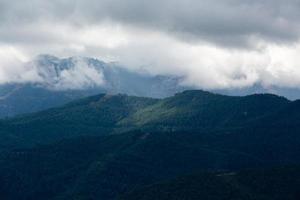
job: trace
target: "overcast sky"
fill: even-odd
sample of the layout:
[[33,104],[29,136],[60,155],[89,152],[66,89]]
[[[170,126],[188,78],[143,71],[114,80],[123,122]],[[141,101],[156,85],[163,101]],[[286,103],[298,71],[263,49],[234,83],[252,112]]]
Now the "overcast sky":
[[9,82],[11,77],[15,74],[25,72],[22,63],[27,62],[39,54],[51,54],[61,57],[74,56],[78,55],[94,57],[106,61],[117,61],[133,69],[138,69],[142,68],[154,74],[175,75],[185,77],[184,84],[196,86],[203,89],[236,88],[244,87],[259,83],[266,87],[275,86],[300,88],[300,0],[147,0],[24,0],[20,1],[6,0],[0,0],[0,82]]

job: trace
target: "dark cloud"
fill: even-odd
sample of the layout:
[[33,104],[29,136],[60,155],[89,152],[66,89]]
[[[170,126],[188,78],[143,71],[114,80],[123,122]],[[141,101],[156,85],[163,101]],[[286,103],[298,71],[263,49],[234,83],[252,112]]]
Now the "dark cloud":
[[51,21],[57,23],[70,23],[85,26],[91,24],[96,24],[106,20],[111,20],[117,23],[125,24],[152,30],[164,31],[178,37],[183,40],[190,41],[205,40],[217,44],[228,46],[252,46],[253,38],[265,40],[278,43],[293,42],[299,39],[300,4],[298,0],[230,0],[181,0],[177,1],[171,0],[154,0],[150,1],[136,0],[56,0],[49,1],[37,0],[18,1],[2,0],[1,4],[1,24],[15,26],[21,26],[27,23],[34,23],[47,21]]

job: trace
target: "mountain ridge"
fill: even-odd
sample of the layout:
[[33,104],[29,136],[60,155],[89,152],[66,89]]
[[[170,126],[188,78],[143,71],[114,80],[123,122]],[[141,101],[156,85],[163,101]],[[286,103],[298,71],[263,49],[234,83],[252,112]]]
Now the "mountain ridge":
[[249,123],[265,116],[285,107],[291,102],[285,98],[272,95],[253,95],[242,97],[234,97],[215,94],[199,90],[186,91],[164,99],[160,99],[122,95],[112,95],[102,94],[86,98],[69,103],[64,106],[43,111],[31,114],[27,114],[13,118],[6,119],[1,121],[4,125],[0,128],[0,132],[11,132],[12,138],[27,139],[38,142],[47,141],[47,137],[51,141],[65,138],[83,135],[98,135],[125,132],[125,131],[139,129],[143,130],[170,131],[186,131],[190,130],[205,131],[215,131],[225,129],[232,129],[242,127]]
[[26,68],[34,75],[32,80],[13,82],[0,84],[0,118],[9,117],[21,114],[39,111],[54,107],[61,106],[74,100],[102,93],[108,93],[113,94],[124,93],[130,95],[161,98],[172,95],[176,92],[182,91],[184,87],[179,86],[180,78],[163,76],[154,76],[143,73],[133,72],[118,64],[112,63],[105,63],[99,60],[93,58],[81,57],[60,58],[48,55],[41,55],[30,62],[26,63]]
[[[47,200],[80,199],[98,199],[111,200],[122,196],[127,199],[144,198],[140,193],[147,193],[158,189],[151,187],[155,183],[164,183],[168,181],[176,187],[178,177],[183,177],[183,184],[194,180],[184,178],[189,174],[204,171],[209,173],[226,172],[237,174],[247,181],[252,178],[248,173],[241,175],[240,172],[249,168],[253,169],[255,177],[269,173],[268,171],[257,174],[255,170],[300,164],[300,137],[299,132],[300,106],[299,101],[291,101],[275,95],[264,94],[236,97],[214,94],[209,92],[193,90],[180,93],[171,97],[160,99],[122,95],[101,94],[72,102],[64,106],[0,121],[0,195],[12,200],[29,200],[38,198]],[[234,179],[233,183],[232,193],[228,194],[226,190],[221,190],[220,194],[233,195],[259,195],[265,193],[253,189],[260,188],[259,183],[264,183],[264,179],[256,179],[260,182],[246,182]],[[207,184],[206,179],[201,176],[195,179],[205,181],[192,186],[192,188],[220,188],[226,179],[217,177]],[[286,173],[284,169],[271,177],[279,178],[278,184],[282,183]],[[160,188],[167,192],[175,189],[167,184]],[[266,193],[263,200],[273,199],[272,193]],[[185,195],[195,195],[198,200],[200,195],[191,191]],[[205,199],[209,199],[211,194],[204,190]],[[251,189],[249,193],[239,190],[245,187]],[[130,193],[141,186],[141,191]],[[298,200],[292,196],[288,196],[292,200]],[[295,192],[294,187],[287,191]],[[288,171],[288,177],[294,177]],[[188,186],[184,190],[190,191]],[[272,187],[267,191],[274,191]],[[296,177],[291,182],[297,181]]]

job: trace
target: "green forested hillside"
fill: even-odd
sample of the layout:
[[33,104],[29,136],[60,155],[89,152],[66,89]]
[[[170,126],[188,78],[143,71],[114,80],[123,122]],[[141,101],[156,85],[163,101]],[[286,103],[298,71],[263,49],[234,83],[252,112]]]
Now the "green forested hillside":
[[[299,172],[297,167],[291,171],[287,168],[278,171],[269,169],[290,165],[300,164],[300,105],[298,101],[292,102],[274,95],[254,95],[243,97],[234,97],[219,95],[201,91],[187,91],[165,99],[157,99],[133,97],[122,95],[99,95],[77,101],[62,107],[0,121],[0,198],[11,200],[32,200],[36,199],[63,200],[71,199],[87,200],[102,199],[107,200],[120,198],[129,199],[182,199],[205,199],[258,199],[264,200],[294,199],[295,189],[299,185],[298,178]],[[283,197],[279,191],[288,192]],[[277,184],[273,187],[269,184],[273,181]],[[190,174],[197,174],[194,176],[186,176]]]
[[285,106],[290,102],[287,99],[273,95],[265,94],[245,96],[246,97],[233,97],[220,95],[202,91],[186,91],[169,98],[164,99],[154,104],[139,110],[132,115],[122,121],[121,124],[133,124],[139,126],[144,126],[169,128],[172,130],[183,130],[192,129],[196,130],[205,129],[203,130],[212,129],[234,127],[239,127],[249,121],[254,120],[271,113]]
[[[118,122],[129,115],[146,106],[151,105],[157,102],[157,100],[149,98],[133,97],[122,95],[106,95],[102,94],[73,102],[61,107],[48,110],[32,114],[25,115],[1,121],[0,132],[0,139],[5,138],[6,140],[6,145],[2,148],[17,148],[15,140],[24,146],[31,146],[35,144],[44,144],[60,140],[64,138],[70,138],[82,135],[102,135],[109,134],[119,129]],[[122,132],[128,129],[127,127],[122,127]]]
[[68,104],[62,107],[1,121],[0,132],[0,140],[6,140],[5,144],[0,145],[4,148],[14,147],[18,144],[22,143],[26,146],[36,144],[53,142],[65,138],[76,137],[82,135],[99,135],[123,132],[134,129],[141,129],[151,131],[176,131],[180,130],[205,131],[209,131],[228,128],[239,128],[244,126],[244,124],[260,118],[281,109],[290,103],[287,99],[273,95],[254,95],[243,97],[233,97],[214,94],[202,91],[187,91],[168,98],[159,100],[150,98],[132,97],[124,95],[100,95],[87,98]]

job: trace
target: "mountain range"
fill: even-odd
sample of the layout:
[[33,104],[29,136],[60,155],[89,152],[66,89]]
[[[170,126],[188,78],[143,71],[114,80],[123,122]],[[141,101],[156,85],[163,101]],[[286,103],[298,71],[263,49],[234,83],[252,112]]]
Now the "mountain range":
[[62,106],[35,113],[0,120],[0,195],[6,199],[18,200],[39,199],[149,199],[247,199],[251,200],[298,199],[300,152],[300,102],[269,94],[259,94],[240,97],[222,95],[199,90],[192,90],[182,92],[170,97],[160,99],[122,95],[101,94],[74,101]]
[[49,108],[59,106],[77,99],[101,93],[117,94],[122,93],[130,95],[160,98],[170,96],[177,92],[182,91],[188,87],[180,86],[180,78],[176,77],[151,75],[147,73],[131,71],[119,64],[115,63],[106,63],[96,59],[84,57],[73,57],[61,59],[50,55],[41,55],[36,57],[33,61],[26,63],[26,68],[30,73],[32,78],[25,81],[18,81],[0,84],[0,118],[13,116],[26,113],[40,111]]
[[[163,75],[153,75],[148,72],[139,70],[131,70],[121,64],[114,62],[107,63],[94,58],[82,57],[59,58],[51,55],[40,55],[31,61],[24,64],[24,68],[27,70],[25,78],[21,78],[8,82],[4,82],[0,84],[0,118],[10,117],[22,114],[35,112],[63,105],[74,100],[102,93],[113,94],[126,94],[132,96],[160,98],[169,97],[185,90],[198,89],[194,86],[183,85],[184,77]],[[211,90],[211,92],[234,96],[243,96],[251,94],[273,93],[287,98],[293,100],[300,98],[300,90],[295,88],[265,87],[257,84],[246,88],[236,89],[219,89]]]
[[[1,137],[5,137],[6,144],[10,142],[9,138],[13,138],[12,145],[17,137],[19,141],[27,140],[39,142],[46,142],[48,138],[52,141],[65,138],[81,135],[101,135],[124,132],[130,130],[173,131],[215,131],[225,129],[236,129],[252,123],[256,124],[263,120],[268,120],[265,116],[271,117],[272,113],[295,103],[288,100],[286,98],[267,94],[255,95],[251,95],[243,97],[235,97],[216,94],[198,90],[193,90],[179,93],[174,96],[162,99],[158,99],[123,95],[114,95],[102,94],[85,98],[69,103],[64,106],[0,121],[4,124],[0,127]],[[20,128],[22,131],[21,135],[19,132]],[[7,132],[10,134],[3,134]]]

